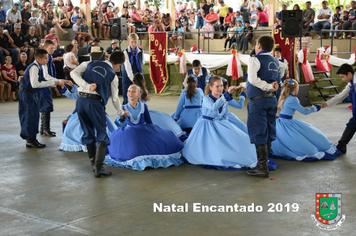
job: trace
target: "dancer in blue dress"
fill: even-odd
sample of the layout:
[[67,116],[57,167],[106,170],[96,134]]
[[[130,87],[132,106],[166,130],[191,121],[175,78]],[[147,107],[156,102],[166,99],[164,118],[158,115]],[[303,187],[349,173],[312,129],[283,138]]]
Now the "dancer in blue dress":
[[228,91],[223,94],[223,83],[221,78],[217,76],[212,76],[209,81],[208,86],[210,90],[205,92],[212,92],[203,98],[202,113],[202,117],[194,126],[190,135],[187,140],[182,153],[189,163],[199,165],[206,165],[234,169],[251,168],[256,167],[257,159],[255,146],[251,144],[247,134],[236,127],[227,119],[228,109],[228,101],[232,100],[232,92],[238,88],[234,86],[229,87]]
[[[247,125],[239,119],[236,115],[231,112],[228,112],[228,120],[238,128],[240,129],[247,134],[248,134],[248,132]],[[243,88],[240,94],[239,102],[234,99],[230,100],[228,103],[228,105],[238,109],[242,109],[243,108],[246,97],[246,88]],[[228,82],[225,78],[221,78],[223,79],[224,92],[226,92],[228,89]],[[242,84],[240,84],[237,89],[238,89],[242,88]]]
[[111,134],[110,139],[111,144],[108,148],[110,154],[106,156],[105,163],[113,166],[129,168],[135,170],[143,170],[147,167],[157,168],[162,167],[166,168],[172,165],[178,166],[183,163],[181,156],[181,151],[183,147],[183,143],[176,137],[172,131],[165,129],[153,124],[146,104],[139,101],[141,94],[141,90],[139,86],[135,85],[131,85],[128,90],[129,103],[123,106],[126,118],[121,121],[121,127],[116,130]]
[[182,90],[177,106],[176,111],[172,115],[182,129],[190,133],[191,129],[202,115],[201,109],[201,105],[203,100],[204,94],[203,90],[201,88],[197,88],[198,81],[196,76],[189,76],[187,80],[187,88]]
[[[175,122],[171,116],[163,112],[154,110],[149,110],[149,113],[153,124],[160,126],[162,128],[170,130],[179,138],[183,141],[187,138],[186,132],[183,131],[179,125]],[[146,83],[144,77],[141,73],[136,73],[133,79],[133,83],[139,86],[140,87],[142,92],[141,97],[141,102],[145,103],[149,100],[149,96],[146,87]],[[115,122],[118,127],[120,123],[120,116],[117,116]]]
[[296,96],[299,90],[299,86],[296,80],[289,79],[284,82],[284,86],[278,104],[279,117],[276,122],[276,140],[272,142],[271,155],[273,157],[281,158],[289,160],[306,161],[311,161],[325,159],[331,160],[336,158],[336,155],[342,154],[337,149],[327,138],[323,133],[311,125],[301,120],[292,119],[296,111],[306,115],[320,110],[320,105],[314,105],[308,109],[301,106],[299,100]]
[[[64,127],[63,128],[62,141],[59,147],[59,150],[63,151],[78,152],[82,151],[87,153],[87,148],[85,144],[82,144],[81,139],[84,133],[79,121],[78,114],[75,109],[72,114],[67,117],[67,120],[63,121],[62,123]],[[69,85],[73,87],[70,92],[65,86],[60,90],[61,94],[65,95],[68,99],[77,99],[77,86],[69,82]],[[117,129],[116,125],[110,118],[106,113],[106,121],[107,123],[106,130],[109,137],[113,131]]]

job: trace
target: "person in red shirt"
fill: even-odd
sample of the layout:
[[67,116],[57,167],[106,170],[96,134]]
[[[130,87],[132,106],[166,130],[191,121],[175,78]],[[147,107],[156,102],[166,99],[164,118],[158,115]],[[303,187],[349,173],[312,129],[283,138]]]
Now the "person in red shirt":
[[104,24],[107,28],[105,35],[104,33],[104,38],[108,40],[109,38],[110,29],[111,25],[110,23],[110,19],[115,17],[115,13],[114,15],[113,10],[111,6],[107,6],[107,12],[105,12],[104,17],[104,22],[105,22]]
[[257,13],[258,15],[256,25],[254,29],[257,29],[257,27],[268,27],[268,15],[263,11],[264,10],[260,7],[257,8]]
[[218,14],[214,13],[214,9],[215,8],[211,7],[208,14],[203,18],[206,23],[202,28],[202,31],[208,32],[210,33],[203,33],[203,37],[209,37],[212,39],[214,38],[214,34],[215,30],[214,27],[217,26],[219,18]]
[[12,99],[9,93],[8,94],[8,101],[12,101],[16,100],[16,95],[15,97],[16,90],[18,87],[17,75],[15,66],[11,64],[12,62],[12,57],[10,56],[6,56],[5,60],[5,64],[1,67],[2,79],[6,81],[7,83],[11,84],[11,87]]
[[223,33],[222,37],[221,35],[219,39],[226,38],[227,35],[226,32],[229,27],[229,23],[230,21],[235,22],[235,18],[234,14],[235,15],[233,11],[233,8],[229,7],[227,11],[228,12],[226,18],[225,16],[224,22],[221,26],[220,24],[220,31],[224,32]]

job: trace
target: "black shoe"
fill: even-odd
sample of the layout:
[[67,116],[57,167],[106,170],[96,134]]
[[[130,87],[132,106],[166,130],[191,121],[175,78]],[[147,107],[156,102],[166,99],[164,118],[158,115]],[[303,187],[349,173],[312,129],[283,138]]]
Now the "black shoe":
[[55,137],[56,137],[56,133],[49,130],[43,130],[40,134],[44,136]]
[[341,152],[343,154],[345,154],[347,151],[347,145],[350,141],[354,135],[355,131],[352,130],[347,127],[346,127],[342,135],[342,136],[339,141],[337,147]]
[[42,144],[41,144],[34,138],[26,138],[27,143],[26,144],[26,148],[43,148],[46,146]]
[[218,38],[221,39],[225,38],[223,35]]
[[103,176],[108,176],[112,174],[112,172],[111,171],[106,169],[103,167],[106,153],[107,149],[107,145],[106,145],[102,143],[98,143],[96,149],[95,164],[95,168],[94,173],[95,177],[99,178]]
[[55,137],[57,133],[50,131],[50,112],[41,112],[41,123],[40,134],[44,136]]
[[256,167],[252,169],[247,171],[247,174],[258,177],[264,178],[268,178],[269,176],[268,166],[267,163],[269,154],[268,151],[268,145],[266,144],[262,145],[256,145],[257,158],[258,160],[257,165]]
[[44,147],[42,148],[46,147],[46,144],[41,144],[36,138],[35,140],[37,144],[38,145]]
[[86,145],[88,153],[89,159],[91,163],[92,169],[92,171],[95,171],[95,162],[96,148],[96,144],[94,143],[92,144],[88,144]]

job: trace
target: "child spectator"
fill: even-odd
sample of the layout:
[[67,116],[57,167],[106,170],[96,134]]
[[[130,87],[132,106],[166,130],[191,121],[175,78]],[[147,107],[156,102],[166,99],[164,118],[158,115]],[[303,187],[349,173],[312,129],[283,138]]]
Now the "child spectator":
[[[331,30],[338,30],[340,29],[340,25],[342,17],[341,12],[340,14],[340,10],[341,10],[339,6],[338,5],[335,9],[335,13],[332,18]],[[337,35],[340,33],[336,31],[334,32],[331,31],[330,34],[330,39],[334,34],[334,38],[337,38]]]
[[258,17],[256,7],[256,5],[251,5],[250,18],[250,24],[256,26],[257,19]]
[[177,40],[177,44],[179,48],[180,44],[181,39],[182,41],[182,36],[184,32],[184,30],[179,21],[176,21],[175,25],[177,26],[173,29],[173,33],[172,35],[169,39],[169,40],[175,49],[176,47],[174,40]]
[[240,46],[240,50],[242,50],[242,48],[244,48],[244,52],[248,50],[249,41],[253,38],[253,27],[251,26],[249,21],[245,21],[244,36],[241,40]]
[[17,80],[17,75],[15,66],[10,63],[12,63],[12,59],[11,56],[6,56],[5,60],[5,64],[1,67],[2,78],[8,83],[11,84],[11,90],[12,98],[10,97],[8,97],[8,101],[15,101],[16,99],[16,98],[15,94],[19,84]]
[[178,20],[183,28],[184,30],[184,32],[186,32],[189,26],[189,20],[187,16],[185,15],[184,10],[181,10],[179,16]]
[[227,29],[228,35],[227,33],[227,38],[225,40],[224,47],[223,51],[226,51],[228,41],[229,43],[229,47],[228,47],[229,49],[234,41],[235,41],[236,27],[234,27],[234,24],[231,20],[229,23],[229,28]]

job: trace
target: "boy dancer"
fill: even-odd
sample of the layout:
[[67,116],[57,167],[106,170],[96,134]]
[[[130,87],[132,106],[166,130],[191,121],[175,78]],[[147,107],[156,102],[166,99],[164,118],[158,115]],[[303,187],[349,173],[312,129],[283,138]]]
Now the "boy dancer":
[[248,116],[247,125],[251,143],[256,145],[257,158],[258,160],[256,168],[247,171],[247,174],[259,177],[267,178],[269,175],[267,163],[272,141],[276,139],[276,123],[277,101],[275,93],[279,87],[278,84],[280,79],[279,74],[279,65],[277,59],[272,56],[271,52],[274,46],[274,39],[270,36],[260,36],[255,47],[256,55],[255,57],[251,57],[248,64],[248,80],[246,86],[247,92],[247,96],[250,100],[248,106]]
[[122,85],[123,101],[123,105],[127,103],[128,103],[127,92],[127,91],[129,87],[132,83],[134,75],[138,72],[142,73],[142,66],[143,66],[145,62],[144,57],[144,52],[142,48],[137,47],[138,40],[139,38],[137,34],[133,33],[128,36],[128,38],[129,46],[123,52],[125,56],[125,61],[122,68]]
[[21,128],[20,136],[27,141],[26,147],[31,148],[43,148],[46,146],[38,142],[36,136],[38,132],[39,118],[40,101],[39,94],[41,92],[41,88],[58,85],[62,86],[65,82],[49,76],[47,72],[43,66],[47,65],[48,57],[47,51],[39,48],[36,52],[35,59],[36,59],[32,64],[28,66],[23,77],[23,81],[20,83],[19,94],[19,116]]
[[339,68],[336,73],[340,76],[343,81],[348,83],[344,90],[339,94],[330,100],[326,102],[321,104],[322,109],[323,108],[334,105],[344,100],[347,96],[351,96],[352,106],[353,104],[352,113],[352,117],[346,125],[346,127],[338,143],[337,147],[344,155],[347,151],[347,145],[352,138],[356,130],[356,100],[355,83],[356,81],[355,76],[355,72],[351,65],[346,64],[342,64]]
[[187,80],[189,76],[195,76],[198,82],[198,86],[196,87],[203,89],[201,90],[205,91],[207,77],[209,76],[209,71],[204,67],[202,67],[201,62],[198,60],[194,60],[192,63],[193,68],[191,68],[188,70],[187,75],[183,83],[183,84],[186,89],[187,85]]

